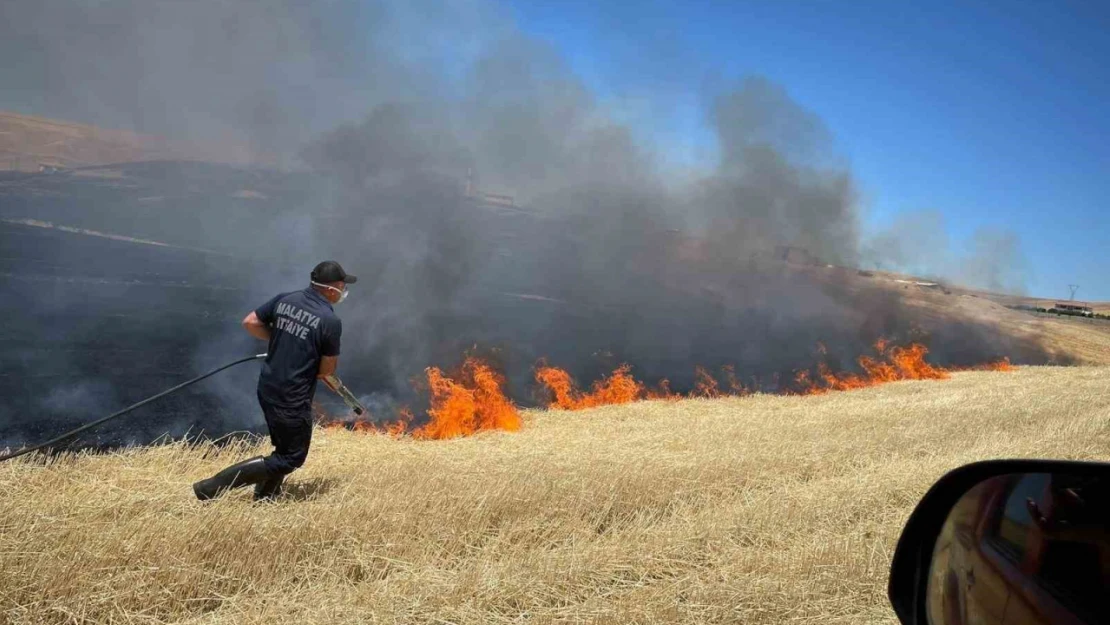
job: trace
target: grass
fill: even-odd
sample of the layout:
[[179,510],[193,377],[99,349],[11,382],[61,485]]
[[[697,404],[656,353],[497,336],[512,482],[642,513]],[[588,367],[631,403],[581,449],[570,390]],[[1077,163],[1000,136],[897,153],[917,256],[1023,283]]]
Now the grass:
[[1008,304],[1023,303],[1023,300],[1007,300],[1002,296],[976,296],[965,294],[944,295],[930,290],[909,291],[902,294],[902,302],[915,310],[919,316],[936,320],[955,320],[978,323],[996,330],[999,336],[1040,345],[1050,357],[1052,364],[1066,363],[1102,366],[1110,366],[1110,322],[1072,317],[1057,317],[1010,309],[991,297],[1000,298]]
[[641,403],[575,412],[529,412],[519,433],[493,433],[449,441],[417,441],[318,429],[308,464],[292,476],[289,495],[274,504],[253,504],[244,490],[209,505],[193,501],[189,484],[265,447],[191,448],[182,445],[0,465],[0,623],[531,623],[564,622],[633,623],[894,623],[884,592],[890,557],[902,525],[921,495],[943,473],[966,462],[995,457],[1106,458],[1110,455],[1110,368],[1024,368],[1012,373],[964,373],[942,382],[908,382],[815,397],[774,397]]

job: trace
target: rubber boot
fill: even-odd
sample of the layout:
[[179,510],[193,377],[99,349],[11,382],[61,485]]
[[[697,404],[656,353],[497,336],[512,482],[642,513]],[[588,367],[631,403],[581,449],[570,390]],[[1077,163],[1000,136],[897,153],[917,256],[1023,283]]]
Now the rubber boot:
[[257,501],[266,501],[275,499],[280,495],[285,475],[275,475],[269,477],[264,481],[255,485],[254,499]]
[[193,490],[198,499],[204,501],[212,499],[227,490],[266,481],[270,476],[262,457],[258,456],[231,466],[221,471],[211,478],[199,481],[193,484]]

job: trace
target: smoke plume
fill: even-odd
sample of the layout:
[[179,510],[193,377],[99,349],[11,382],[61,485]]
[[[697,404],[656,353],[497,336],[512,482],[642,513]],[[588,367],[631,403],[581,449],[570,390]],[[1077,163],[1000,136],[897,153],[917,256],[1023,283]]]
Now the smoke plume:
[[[784,88],[764,78],[750,77],[714,93],[703,107],[717,140],[718,164],[695,175],[671,169],[650,133],[619,123],[549,45],[520,33],[495,6],[479,2],[333,2],[312,8],[293,2],[107,0],[7,3],[0,11],[0,57],[21,60],[0,67],[0,107],[217,145],[271,169],[235,169],[195,164],[151,164],[123,168],[131,188],[75,181],[53,200],[9,195],[4,215],[46,215],[212,252],[198,256],[179,253],[160,267],[147,267],[117,296],[60,293],[52,315],[87,320],[89,336],[65,335],[14,366],[22,373],[53,363],[77,383],[122,344],[136,345],[128,375],[103,372],[123,399],[141,399],[140,392],[259,348],[236,326],[242,315],[277,291],[302,288],[313,263],[333,257],[361,279],[338,312],[345,323],[341,374],[351,387],[384,408],[411,399],[411,381],[428,365],[449,365],[476,345],[505,368],[514,398],[530,403],[532,366],[543,357],[586,381],[627,361],[644,380],[670,379],[676,390],[691,385],[695,366],[735,365],[738,377],[767,379],[811,363],[818,340],[846,366],[881,335],[895,340],[926,337],[940,364],[964,364],[1001,356],[1037,360],[1037,347],[1005,340],[976,324],[919,319],[887,290],[846,285],[782,262],[784,254],[803,253],[810,267],[855,266],[872,249],[861,249],[856,184],[820,120],[791,100]],[[148,427],[218,431],[258,425],[250,372],[243,370],[207,388],[213,412],[190,415],[186,405]],[[123,249],[80,259],[59,246],[57,263],[109,266]],[[102,348],[82,364],[63,348],[77,339]],[[59,404],[30,398],[6,407],[23,416]],[[111,312],[128,316],[116,342],[102,340]],[[971,264],[978,277],[1003,284],[1009,277]],[[982,254],[1006,248],[1006,240],[982,239]],[[894,239],[872,242],[888,258]],[[184,285],[164,284],[171,273]]]
[[1010,294],[1024,294],[1030,269],[1017,235],[1002,228],[978,228],[962,245],[953,245],[943,215],[936,211],[927,210],[899,214],[889,226],[865,239],[861,245],[861,262],[881,270],[900,271],[914,275],[934,277],[969,287]]

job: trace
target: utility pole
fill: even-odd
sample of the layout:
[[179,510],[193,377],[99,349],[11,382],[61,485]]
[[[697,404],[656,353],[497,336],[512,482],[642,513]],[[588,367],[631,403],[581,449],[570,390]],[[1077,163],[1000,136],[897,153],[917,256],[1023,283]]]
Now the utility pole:
[[1076,285],[1070,284],[1068,286],[1071,293],[1069,302],[1070,301],[1074,301],[1075,298],[1075,294],[1078,289],[1080,285]]

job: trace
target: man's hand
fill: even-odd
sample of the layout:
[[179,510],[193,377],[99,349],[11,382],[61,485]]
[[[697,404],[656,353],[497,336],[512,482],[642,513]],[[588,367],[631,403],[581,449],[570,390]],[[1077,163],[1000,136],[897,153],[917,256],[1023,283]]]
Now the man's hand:
[[334,391],[339,391],[328,378],[336,372],[338,364],[338,356],[322,356],[320,361],[317,378],[321,379]]
[[269,341],[271,334],[270,328],[257,317],[256,313],[252,311],[242,320],[242,325],[246,331],[254,337],[264,341]]
[[332,373],[320,377],[325,383],[330,388],[340,396],[356,415],[360,415],[364,414],[366,409],[353,394],[345,386],[339,378]]

